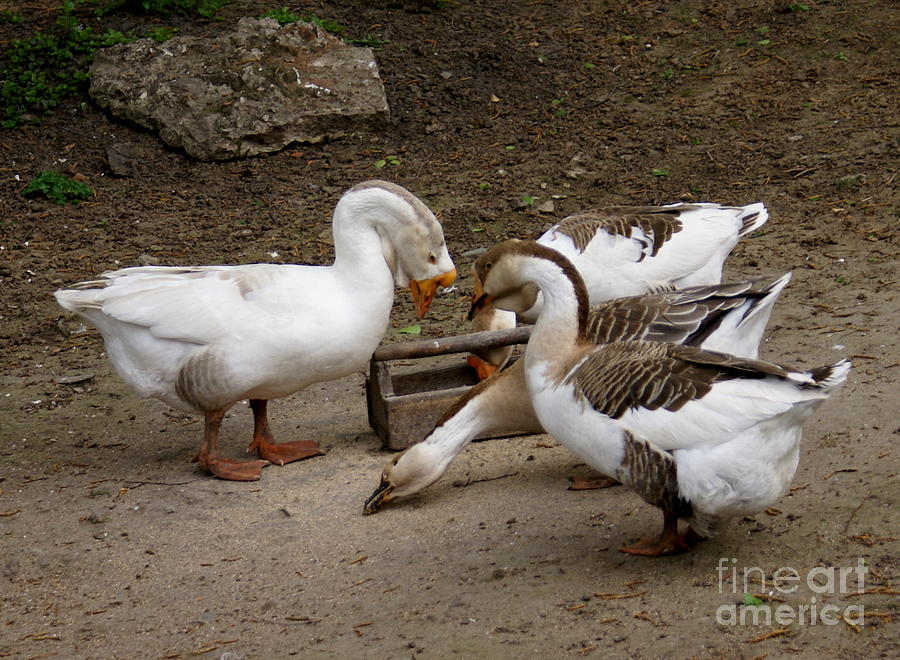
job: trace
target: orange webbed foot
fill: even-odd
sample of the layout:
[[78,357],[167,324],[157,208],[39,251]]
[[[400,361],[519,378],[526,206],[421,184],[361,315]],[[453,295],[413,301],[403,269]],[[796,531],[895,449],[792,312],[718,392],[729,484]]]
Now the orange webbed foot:
[[224,480],[241,481],[255,481],[261,478],[261,469],[271,463],[267,460],[238,461],[231,459],[220,459],[200,465],[206,470],[215,476]]
[[656,540],[643,537],[631,545],[623,546],[620,551],[627,554],[646,556],[666,556],[688,552],[698,543],[707,539],[689,527],[684,534],[673,534],[666,531]]
[[495,374],[499,369],[498,367],[484,361],[473,355],[467,357],[467,363],[470,367],[474,368],[478,376],[479,380],[485,380]]
[[588,477],[575,476],[569,478],[570,483],[569,490],[585,490],[604,489],[622,484],[614,478],[602,476]]
[[325,454],[318,446],[315,441],[296,441],[281,443],[269,442],[263,439],[254,439],[248,447],[247,452],[257,450],[261,458],[269,462],[282,466],[288,463]]
[[689,551],[689,547],[683,543],[680,537],[673,539],[666,538],[652,539],[643,537],[630,545],[621,547],[620,551],[627,554],[655,557],[678,554]]

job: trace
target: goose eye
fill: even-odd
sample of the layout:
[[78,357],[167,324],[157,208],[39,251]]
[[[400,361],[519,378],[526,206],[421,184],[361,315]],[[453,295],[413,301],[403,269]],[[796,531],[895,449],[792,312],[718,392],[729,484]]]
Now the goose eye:
[[429,254],[428,261],[431,264],[436,264],[437,262],[437,257],[433,254]]
[[491,270],[493,264],[491,263],[493,262],[487,262],[484,266],[484,270],[487,271]]

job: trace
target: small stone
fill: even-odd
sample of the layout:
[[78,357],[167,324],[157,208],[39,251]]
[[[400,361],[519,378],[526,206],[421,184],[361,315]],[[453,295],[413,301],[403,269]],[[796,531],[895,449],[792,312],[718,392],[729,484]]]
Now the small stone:
[[547,200],[538,205],[536,209],[541,213],[551,214],[555,212],[555,203],[551,200]]
[[853,174],[841,177],[835,180],[835,185],[839,188],[845,189],[857,186],[865,182],[866,178],[866,174],[859,173],[857,174]]
[[93,524],[98,524],[108,522],[110,518],[108,515],[101,513],[97,511],[91,511],[86,520]]
[[138,157],[132,144],[128,143],[115,143],[107,146],[107,160],[110,170],[113,175],[121,177],[131,177],[135,175],[137,169]]
[[78,374],[57,378],[55,383],[62,385],[73,385],[82,383],[90,380],[94,378],[94,374],[89,372],[82,374]]

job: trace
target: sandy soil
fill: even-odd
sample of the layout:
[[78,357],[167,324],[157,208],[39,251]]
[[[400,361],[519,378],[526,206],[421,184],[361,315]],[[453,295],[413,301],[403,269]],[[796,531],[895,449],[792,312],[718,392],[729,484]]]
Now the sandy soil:
[[[898,263],[896,12],[892,2],[790,3],[620,2],[460,2],[433,11],[417,2],[317,3],[295,7],[341,22],[350,36],[377,35],[391,42],[377,53],[395,121],[387,131],[316,146],[300,145],[269,157],[215,164],[196,162],[74,100],[42,123],[0,133],[0,343],[0,657],[18,658],[448,658],[598,657],[625,658],[898,657],[897,617],[898,529]],[[110,371],[97,336],[54,307],[52,290],[113,267],[141,263],[327,262],[330,256],[329,214],[342,190],[376,175],[405,185],[438,212],[460,273],[468,272],[472,250],[511,236],[533,236],[563,215],[598,204],[704,200],[734,203],[767,202],[772,216],[764,230],[740,244],[727,265],[728,278],[793,270],[794,278],[775,311],[762,355],[789,364],[815,366],[851,355],[855,365],[846,388],[808,423],[794,490],[770,511],[735,523],[691,554],[651,561],[618,553],[620,544],[657,531],[660,515],[624,489],[569,492],[567,478],[586,469],[549,437],[494,439],[467,447],[445,479],[420,495],[364,518],[360,511],[389,455],[367,425],[362,374],[309,389],[270,407],[280,437],[313,437],[329,451],[324,457],[265,471],[260,482],[243,484],[208,479],[189,462],[201,434],[198,420],[133,396]],[[77,207],[21,198],[23,184],[48,167],[83,176],[97,194]],[[469,278],[439,298],[422,334],[436,336],[463,333]],[[212,34],[275,5],[237,1],[214,23],[171,18],[183,33]],[[109,176],[105,147],[127,141],[141,156],[140,172],[130,179]],[[223,447],[238,456],[249,437],[250,411],[237,405],[225,425]],[[48,21],[50,2],[25,2],[22,25],[0,24],[4,42]],[[783,618],[754,625],[740,606],[745,591],[765,597]],[[400,294],[386,343],[414,319],[412,305]],[[148,18],[121,13],[118,27],[147,29]],[[376,170],[374,161],[396,155],[401,164]],[[796,592],[772,577],[798,574]],[[843,567],[846,583],[828,581]]]

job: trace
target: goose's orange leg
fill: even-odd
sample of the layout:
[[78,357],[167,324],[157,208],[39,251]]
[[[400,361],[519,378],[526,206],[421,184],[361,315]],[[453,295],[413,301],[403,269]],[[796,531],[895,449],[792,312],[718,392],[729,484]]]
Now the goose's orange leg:
[[199,463],[201,468],[222,479],[240,481],[254,481],[260,478],[262,468],[270,463],[266,460],[240,461],[219,457],[218,450],[219,431],[226,409],[205,412],[205,420],[204,437],[200,449],[194,459]]
[[247,449],[248,453],[257,449],[261,458],[279,465],[324,454],[315,441],[295,441],[280,443],[275,443],[267,418],[267,401],[260,399],[250,399],[250,405],[254,415],[254,436]]
[[706,539],[690,527],[683,535],[678,533],[678,515],[668,511],[664,511],[664,525],[663,530],[659,538],[655,540],[646,538],[642,538],[628,546],[624,546],[619,550],[628,554],[647,556],[661,556],[677,554],[689,551],[694,544]]

